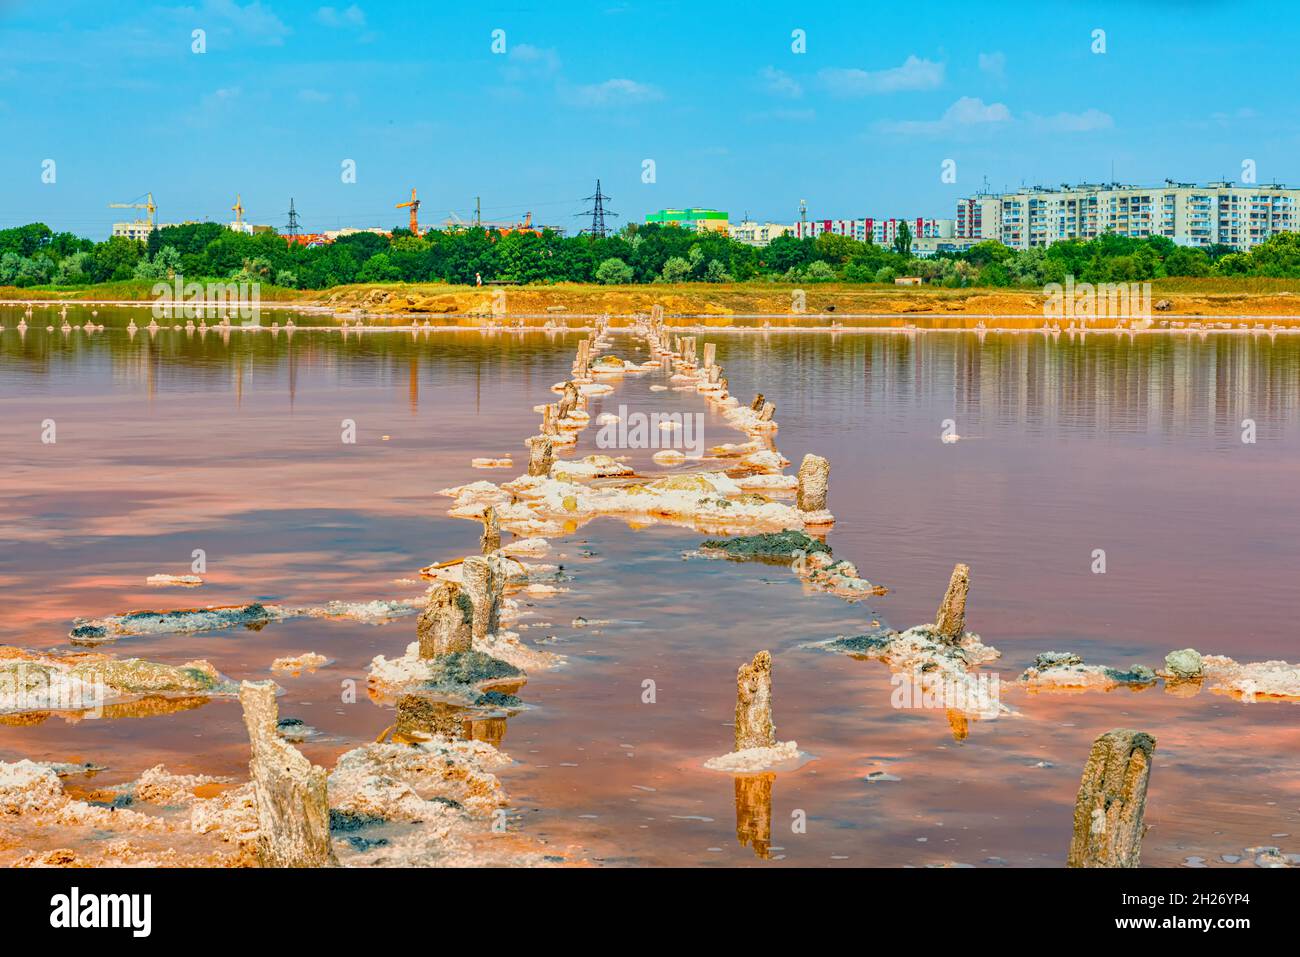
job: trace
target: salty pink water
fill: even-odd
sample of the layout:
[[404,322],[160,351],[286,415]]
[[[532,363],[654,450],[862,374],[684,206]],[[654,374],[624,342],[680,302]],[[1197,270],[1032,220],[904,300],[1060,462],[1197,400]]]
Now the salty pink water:
[[[1299,658],[1290,611],[1298,562],[1296,482],[1300,468],[1300,341],[1241,335],[1045,338],[1038,334],[749,332],[709,335],[737,395],[762,391],[777,404],[778,446],[795,463],[809,450],[831,459],[832,548],[891,593],[864,606],[805,591],[785,568],[683,558],[705,536],[688,529],[599,520],[552,544],[571,591],[536,601],[525,641],[552,636],[567,665],[530,676],[500,746],[518,761],[501,775],[525,833],[618,864],[1063,865],[1080,771],[1092,738],[1111,727],[1140,727],[1159,740],[1148,800],[1144,864],[1173,865],[1266,844],[1300,852],[1300,714],[1291,703],[1244,703],[1208,692],[1182,699],[1161,691],[1026,696],[1013,680],[1040,650],[1072,650],[1094,663],[1158,665],[1167,651],[1187,647],[1248,660]],[[0,445],[6,462],[0,492],[0,644],[62,649],[73,617],[259,600],[297,605],[414,596],[417,568],[477,550],[478,524],[450,519],[440,487],[518,474],[551,384],[566,379],[577,333],[268,332],[126,334],[126,309],[100,309],[104,333],[44,331],[61,323],[49,310],[20,338],[17,308],[0,308]],[[336,660],[316,673],[282,677],[281,709],[323,732],[301,749],[320,764],[391,726],[392,712],[367,700],[342,704],[341,682],[363,679],[374,654],[398,654],[415,635],[412,618],[380,626],[307,619],[246,631],[121,640],[106,650],[174,663],[205,657],[233,679],[266,679],[275,656],[312,650]],[[1002,696],[1021,716],[977,724],[958,742],[942,711],[894,710],[885,667],[802,647],[807,641],[863,631],[874,616],[899,628],[930,620],[954,561],[974,569],[968,624],[1001,651]],[[0,726],[0,760],[92,761],[110,767],[96,782],[128,781],[158,762],[185,773],[246,774],[247,743],[237,702],[219,699],[168,715]],[[768,859],[736,840],[737,790],[732,777],[702,770],[702,760],[730,749],[735,668],[763,647],[773,651],[777,732],[816,758],[748,793],[743,811],[771,817]],[[647,391],[659,374],[628,381],[588,410],[707,411],[693,394]],[[207,552],[206,585],[194,590],[148,588],[146,575],[188,572],[193,549]],[[509,453],[516,470],[476,471],[469,459]],[[706,443],[742,440],[710,413]],[[341,420],[356,420],[357,444],[340,442]],[[41,444],[42,420],[56,420],[57,443]],[[953,419],[961,442],[940,442],[944,419]],[[1107,574],[1091,573],[1094,549],[1106,550]],[[1256,421],[1258,442],[1240,442],[1245,418]],[[644,680],[655,681],[656,703],[642,703]],[[575,454],[596,451],[593,425]],[[614,624],[575,629],[577,615]],[[616,334],[614,353],[639,353]],[[902,780],[866,782],[879,769]],[[647,451],[632,462],[652,473]]]

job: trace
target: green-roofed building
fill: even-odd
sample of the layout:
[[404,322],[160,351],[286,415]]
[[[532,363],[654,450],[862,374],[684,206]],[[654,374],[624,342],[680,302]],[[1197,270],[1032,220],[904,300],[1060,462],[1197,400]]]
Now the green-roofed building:
[[725,234],[729,232],[729,214],[724,211],[692,207],[690,208],[664,209],[646,215],[646,224],[666,226],[676,226],[693,230],[708,230],[720,232]]

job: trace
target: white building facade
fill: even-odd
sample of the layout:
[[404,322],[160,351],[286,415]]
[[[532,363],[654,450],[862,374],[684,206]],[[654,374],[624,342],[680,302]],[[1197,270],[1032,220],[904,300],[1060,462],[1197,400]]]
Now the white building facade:
[[1115,184],[1085,184],[1057,189],[1027,189],[1000,195],[983,194],[959,201],[957,208],[957,236],[980,239],[995,239],[1016,250],[1044,247],[1065,239],[1088,240],[1107,233],[1141,239],[1159,235],[1185,246],[1207,246],[1218,243],[1245,250],[1279,233],[1300,230],[1300,190],[1277,185],[1237,185],[1220,181],[1203,186],[1168,181],[1161,187],[1145,187]]

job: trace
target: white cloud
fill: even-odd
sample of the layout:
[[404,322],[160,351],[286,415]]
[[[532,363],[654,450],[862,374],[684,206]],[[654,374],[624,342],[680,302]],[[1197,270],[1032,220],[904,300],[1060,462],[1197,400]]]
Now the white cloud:
[[1078,113],[1061,112],[1051,116],[1041,116],[1034,114],[1026,114],[1026,119],[1037,129],[1055,132],[1088,132],[1112,128],[1114,124],[1113,118],[1108,114],[1093,107]]
[[765,89],[775,95],[790,98],[800,98],[803,93],[802,85],[792,77],[784,72],[771,66],[762,68],[759,75]]
[[942,85],[946,66],[942,63],[923,59],[911,55],[899,66],[876,71],[866,71],[854,68],[824,68],[818,75],[823,84],[834,94],[842,96],[858,96],[905,91],[934,89]]
[[309,103],[324,103],[329,102],[331,98],[330,94],[314,89],[303,89],[298,93],[298,97],[301,101]]
[[987,53],[981,51],[978,55],[978,66],[980,71],[997,79],[1003,79],[1005,75],[1006,58],[1004,53],[999,51]]
[[354,4],[341,11],[331,6],[324,6],[319,8],[316,13],[316,19],[321,23],[332,28],[360,28],[366,25],[366,16],[359,6]]
[[558,73],[561,68],[561,60],[554,49],[542,48],[527,44],[519,44],[511,47],[506,57],[506,79],[510,82],[516,82],[530,78],[549,77]]
[[[288,26],[258,0],[243,6],[232,0],[206,0],[198,9],[184,7],[173,9],[172,14],[184,16],[187,21],[221,35],[236,33],[264,45],[278,46],[283,44],[284,37],[292,32]],[[205,20],[212,24],[211,29],[204,24]]]
[[579,107],[598,108],[624,106],[656,101],[663,98],[661,91],[655,86],[624,78],[612,78],[601,83],[565,87],[562,93],[564,99],[571,104]]
[[883,121],[875,127],[881,132],[902,135],[916,135],[920,136],[949,134],[965,129],[995,126],[1010,122],[1012,118],[1009,108],[1003,103],[986,104],[981,98],[963,97],[953,103],[938,120]]

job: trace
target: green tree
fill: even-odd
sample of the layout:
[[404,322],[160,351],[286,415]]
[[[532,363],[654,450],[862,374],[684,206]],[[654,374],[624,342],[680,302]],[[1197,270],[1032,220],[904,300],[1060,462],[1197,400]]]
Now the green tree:
[[622,284],[627,284],[631,282],[633,277],[633,271],[621,258],[611,257],[602,261],[596,270],[595,277],[598,282],[609,285]]
[[906,221],[900,221],[896,233],[893,243],[894,251],[903,257],[909,257],[911,253],[912,236],[910,227]]

